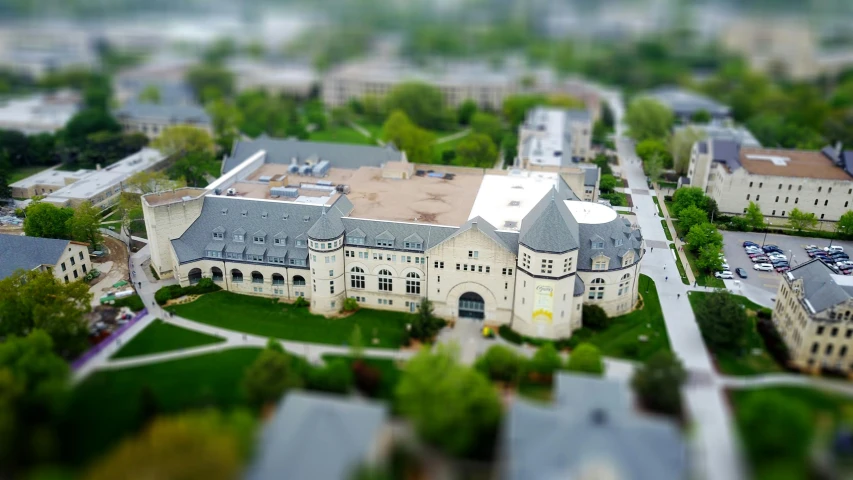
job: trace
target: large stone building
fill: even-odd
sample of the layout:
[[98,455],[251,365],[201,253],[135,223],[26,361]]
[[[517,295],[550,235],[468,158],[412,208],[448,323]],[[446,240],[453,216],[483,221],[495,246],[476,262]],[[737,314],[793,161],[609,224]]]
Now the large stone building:
[[212,124],[210,118],[202,106],[191,104],[147,103],[133,100],[126,103],[114,113],[116,118],[126,132],[141,132],[151,139],[157,138],[166,128],[174,126],[189,126],[201,129],[212,134]]
[[18,270],[29,270],[51,271],[56,278],[69,282],[84,278],[92,267],[88,249],[88,244],[66,240],[42,238],[17,235],[0,234],[0,279],[6,278]]
[[50,94],[38,94],[25,97],[4,99],[0,104],[0,129],[9,130],[16,130],[26,135],[33,135],[43,133],[54,133],[63,128],[67,123],[80,109],[81,99],[79,93],[69,90],[65,90]]
[[701,188],[717,202],[720,212],[728,214],[744,214],[751,201],[757,203],[766,217],[786,218],[794,208],[815,214],[819,220],[836,221],[846,212],[853,209],[853,152],[842,151],[840,147],[827,147],[820,151],[760,148],[743,146],[733,140],[711,140],[698,141],[693,147],[688,170],[688,178],[691,186]]
[[630,311],[637,302],[639,263],[644,251],[641,233],[609,207],[581,200],[569,186],[582,181],[583,173],[508,171],[447,167],[447,172],[418,172],[405,178],[385,173],[407,164],[404,154],[385,148],[266,139],[241,143],[224,165],[224,175],[206,189],[184,189],[142,197],[153,265],[160,275],[173,275],[185,286],[208,276],[229,291],[289,299],[304,296],[316,313],[338,312],[348,296],[369,307],[413,312],[423,297],[429,297],[441,317],[478,317],[490,325],[510,324],[524,334],[550,338],[567,337],[581,325],[582,303],[598,303],[612,316]]
[[593,125],[591,115],[585,110],[567,110],[556,108],[538,107],[528,112],[525,122],[519,126],[518,157],[520,167],[527,169],[546,169],[554,167],[568,166],[591,160],[593,156],[591,142]]
[[799,368],[811,370],[823,367],[848,372],[853,371],[853,359],[849,351],[853,345],[853,277],[836,274],[820,260],[813,260],[796,267],[782,276],[772,319],[789,350],[792,363]]

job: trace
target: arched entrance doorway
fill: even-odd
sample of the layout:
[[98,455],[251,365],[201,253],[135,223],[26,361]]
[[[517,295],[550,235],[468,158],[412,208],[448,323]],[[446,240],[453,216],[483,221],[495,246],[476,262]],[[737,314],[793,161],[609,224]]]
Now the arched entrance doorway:
[[485,311],[485,303],[482,297],[478,294],[471,292],[467,292],[459,297],[459,317],[466,318],[483,319]]
[[198,283],[202,277],[202,272],[200,268],[194,268],[189,271],[188,275],[188,279],[190,284],[193,285]]

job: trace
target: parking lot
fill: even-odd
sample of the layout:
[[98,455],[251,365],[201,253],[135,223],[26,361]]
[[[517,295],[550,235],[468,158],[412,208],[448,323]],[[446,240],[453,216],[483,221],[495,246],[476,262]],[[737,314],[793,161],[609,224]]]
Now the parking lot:
[[[760,233],[721,231],[724,238],[724,253],[733,273],[737,267],[743,268],[747,271],[748,279],[741,279],[735,274],[735,279],[752,286],[757,287],[769,292],[775,293],[779,287],[779,274],[775,272],[762,272],[753,270],[753,264],[744,251],[742,245],[743,241],[751,241],[760,245],[765,244],[776,245],[782,249],[792,268],[810,260],[803,247],[812,244],[822,248],[828,246],[830,242],[828,239],[822,239],[772,234],[765,235]],[[847,253],[853,252],[853,242],[832,240],[832,245],[842,245]]]

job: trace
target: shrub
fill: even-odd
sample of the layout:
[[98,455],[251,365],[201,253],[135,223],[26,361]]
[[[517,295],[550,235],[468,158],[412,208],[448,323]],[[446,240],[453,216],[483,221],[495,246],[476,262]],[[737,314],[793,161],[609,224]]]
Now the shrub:
[[588,343],[583,343],[573,350],[569,358],[566,368],[571,371],[600,375],[604,374],[605,367],[599,349],[593,345]]
[[516,332],[507,325],[501,325],[498,330],[499,335],[504,339],[514,344],[519,345],[523,344],[523,339],[522,335]]
[[309,306],[309,303],[304,297],[300,296],[298,297],[297,297],[293,304],[293,306],[298,308],[307,307]]
[[156,280],[160,280],[159,274],[157,272],[153,265],[149,265],[150,270],[153,276]]
[[750,231],[751,229],[749,223],[745,218],[741,217],[732,217],[729,222],[725,224],[729,230],[736,231]]
[[358,303],[355,298],[346,298],[343,303],[343,308],[342,306],[343,311],[350,312],[354,311],[358,309]]
[[357,361],[352,364],[352,371],[356,388],[362,393],[374,398],[377,394],[381,385],[381,371],[377,368],[370,365],[362,361]]
[[553,343],[548,342],[538,349],[528,364],[529,371],[537,374],[550,381],[551,377],[555,371],[563,366],[563,362],[558,353]]
[[202,278],[197,284],[186,287],[182,287],[179,285],[170,285],[160,288],[155,294],[155,300],[159,305],[163,305],[172,299],[178,298],[187,295],[199,295],[214,292],[222,289],[210,278]]
[[333,393],[348,393],[353,384],[353,373],[351,368],[346,361],[338,359],[329,361],[325,367],[312,368],[308,373],[306,382],[308,389]]
[[593,330],[603,330],[610,326],[610,319],[604,310],[600,306],[592,304],[584,306],[582,314],[582,322],[583,326]]
[[135,312],[140,311],[145,308],[143,301],[139,295],[132,295],[127,297],[122,298],[114,300],[113,306],[120,308],[121,307],[126,307],[130,309]]
[[411,337],[424,342],[431,342],[437,334],[446,324],[444,320],[433,315],[433,309],[432,302],[423,298],[418,308],[417,314],[411,325]]
[[498,345],[494,345],[487,350],[485,354],[478,358],[474,365],[476,369],[488,377],[493,380],[514,383],[518,380],[518,377],[524,366],[525,360],[509,347]]

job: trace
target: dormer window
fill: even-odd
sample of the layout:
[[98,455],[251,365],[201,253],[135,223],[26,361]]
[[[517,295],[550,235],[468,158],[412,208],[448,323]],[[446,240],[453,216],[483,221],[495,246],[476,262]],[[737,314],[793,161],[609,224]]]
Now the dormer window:
[[616,240],[615,238],[615,246],[619,246],[623,245],[623,240],[621,238],[617,238]]
[[307,216],[307,215],[303,217],[303,221],[306,222],[308,222],[310,220],[310,216]]
[[362,237],[347,237],[347,243],[353,245],[364,245],[366,240]]
[[289,214],[288,213],[284,213],[282,217],[283,220],[287,220],[289,218]]
[[296,247],[305,247],[305,240],[296,240]]
[[261,214],[261,217],[265,219],[268,217],[268,213],[265,211],[264,210]]
[[243,217],[247,217],[247,210],[242,210],[241,212],[241,216]]
[[227,208],[223,208],[221,211],[222,216],[223,215],[227,215],[228,210]]
[[393,240],[376,240],[376,246],[383,247],[393,247]]
[[404,244],[404,248],[409,249],[419,250],[422,249],[422,243],[409,242],[405,242]]
[[222,232],[214,232],[213,235],[213,239],[221,240],[224,239],[224,233]]
[[253,242],[257,244],[263,244],[265,241],[264,236],[258,235],[254,235],[253,238]]
[[244,235],[242,234],[234,234],[233,236],[233,240],[236,242],[243,242],[244,240]]
[[604,242],[602,241],[593,241],[592,244],[592,249],[603,249],[604,247]]

